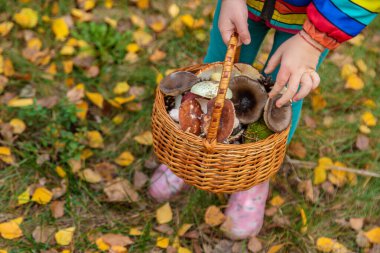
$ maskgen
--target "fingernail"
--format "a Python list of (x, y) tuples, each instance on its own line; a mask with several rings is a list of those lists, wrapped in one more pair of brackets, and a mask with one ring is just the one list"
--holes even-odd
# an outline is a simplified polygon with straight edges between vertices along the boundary
[(280, 103), (276, 103), (276, 106), (279, 108), (283, 107), (282, 106), (282, 104)]
[(246, 45), (250, 44), (251, 40), (247, 38), (248, 39), (246, 39), (242, 42)]

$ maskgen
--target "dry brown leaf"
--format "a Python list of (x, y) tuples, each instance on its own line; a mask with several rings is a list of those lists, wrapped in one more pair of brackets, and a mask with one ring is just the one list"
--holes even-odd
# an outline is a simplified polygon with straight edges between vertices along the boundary
[(304, 146), (301, 142), (297, 142), (291, 142), (288, 149), (289, 152), (296, 157), (301, 158), (299, 159), (304, 159), (306, 157), (307, 153), (307, 152)]
[(313, 204), (315, 201), (314, 192), (312, 182), (309, 178), (308, 180), (302, 181), (298, 184), (298, 189), (300, 192), (305, 194), (307, 200), (311, 201)]
[(140, 134), (134, 137), (134, 140), (138, 142), (139, 144), (146, 145), (152, 145), (153, 143), (153, 137), (151, 131), (145, 131)]
[(362, 134), (359, 134), (357, 137), (356, 142), (355, 144), (358, 149), (363, 151), (364, 150), (368, 150), (369, 146), (369, 143), (370, 141), (368, 137)]
[(146, 176), (143, 172), (139, 171), (136, 171), (134, 175), (133, 183), (134, 187), (138, 190), (142, 188), (149, 179), (147, 175)]
[(130, 237), (119, 234), (107, 233), (109, 234), (102, 235), (101, 237), (104, 242), (110, 246), (126, 246), (130, 245), (134, 243), (133, 240), (130, 239)]
[(349, 222), (352, 229), (359, 231), (362, 229), (364, 222), (364, 218), (350, 218)]
[(166, 55), (166, 53), (165, 52), (158, 49), (157, 49), (153, 52), (154, 53), (150, 55), (149, 60), (154, 63), (158, 62), (164, 59), (165, 59)]
[(83, 97), (84, 97), (85, 93), (85, 89), (83, 84), (79, 84), (75, 86), (75, 87), (68, 91), (66, 95), (68, 99), (71, 103), (76, 103), (80, 102)]
[(91, 169), (87, 168), (80, 172), (79, 171), (79, 175), (81, 179), (89, 183), (96, 184), (94, 183), (98, 183), (102, 181), (102, 179), (101, 175), (97, 172)]
[(132, 186), (128, 180), (119, 178), (117, 178), (107, 183), (104, 189), (104, 191), (108, 198), (108, 201), (113, 202), (121, 202), (125, 201), (130, 202), (135, 202), (139, 200), (139, 196)]
[(361, 248), (366, 248), (370, 246), (370, 243), (368, 239), (365, 235), (363, 231), (359, 231), (357, 235), (356, 236), (356, 244)]
[(250, 238), (248, 243), (247, 247), (251, 252), (256, 253), (261, 251), (263, 247), (261, 241), (256, 237), (254, 236)]
[(50, 209), (54, 218), (59, 218), (64, 216), (64, 209), (65, 201), (53, 201), (50, 206)]
[(57, 96), (52, 96), (43, 98), (37, 100), (37, 104), (43, 107), (50, 109), (54, 107), (58, 102), (59, 101), (59, 97)]
[(32, 233), (32, 236), (37, 243), (47, 243), (49, 244), (53, 242), (55, 228), (46, 226), (45, 227), (39, 226), (37, 226)]
[(226, 217), (225, 216), (217, 206), (213, 205), (208, 207), (205, 213), (205, 217), (204, 217), (206, 224), (207, 224), (214, 227), (215, 226), (217, 226), (221, 224), (225, 221)]
[(102, 178), (106, 181), (111, 181), (116, 175), (116, 166), (110, 163), (106, 162), (102, 162), (102, 163), (97, 164), (94, 166), (94, 170), (101, 175)]
[(153, 16), (152, 15), (147, 18), (147, 23), (150, 28), (155, 32), (158, 33), (163, 31), (164, 30), (165, 30), (167, 23), (166, 19), (162, 16), (159, 15)]
[(154, 230), (159, 231), (157, 232), (163, 233), (168, 235), (172, 235), (174, 232), (173, 228), (167, 224), (161, 224), (159, 225), (154, 227)]

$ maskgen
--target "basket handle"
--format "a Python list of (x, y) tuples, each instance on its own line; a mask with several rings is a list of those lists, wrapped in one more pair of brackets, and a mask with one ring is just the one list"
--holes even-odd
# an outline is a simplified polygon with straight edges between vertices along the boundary
[(227, 49), (226, 55), (223, 64), (223, 68), (220, 82), (219, 87), (214, 106), (211, 118), (211, 122), (208, 131), (206, 139), (204, 141), (204, 145), (208, 151), (212, 151), (216, 144), (216, 139), (219, 125), (226, 94), (230, 79), (235, 57), (235, 55), (237, 59), (240, 52), (240, 48), (238, 48), (238, 35), (235, 31), (231, 36)]

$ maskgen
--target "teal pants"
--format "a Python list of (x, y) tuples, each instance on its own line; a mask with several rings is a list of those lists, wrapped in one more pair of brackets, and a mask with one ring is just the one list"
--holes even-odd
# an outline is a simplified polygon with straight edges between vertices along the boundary
[[(251, 43), (248, 45), (243, 45), (241, 49), (239, 61), (243, 63), (252, 64), (256, 57), (263, 41), (270, 28), (269, 28), (262, 22), (255, 22), (249, 19), (248, 21), (250, 36), (251, 34)], [(209, 63), (219, 61), (223, 61), (226, 53), (226, 46), (223, 42), (218, 26), (219, 15), (221, 4), (221, 0), (219, 0), (217, 6), (212, 27), (210, 34), (210, 41), (207, 53), (204, 60), (205, 63)], [(301, 100), (292, 103), (292, 120), (288, 140), (289, 143), (296, 129), (300, 118), (303, 100)], [(294, 35), (289, 33), (283, 32), (277, 30), (275, 33), (273, 46), (268, 59), (272, 56), (282, 43)], [(326, 49), (321, 55), (316, 69), (318, 69), (328, 52)], [(275, 80), (280, 67), (278, 67), (271, 75), (272, 79)]]

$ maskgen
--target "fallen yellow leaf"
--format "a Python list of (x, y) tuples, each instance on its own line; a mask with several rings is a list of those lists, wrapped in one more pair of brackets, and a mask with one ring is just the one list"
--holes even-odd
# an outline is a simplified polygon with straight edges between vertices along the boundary
[(173, 18), (174, 18), (179, 15), (180, 10), (179, 6), (176, 4), (174, 3), (170, 5), (168, 11), (169, 15)]
[(180, 227), (180, 228), (177, 233), (178, 236), (183, 236), (192, 226), (192, 224), (188, 224), (186, 223), (184, 224)]
[(33, 101), (34, 102), (32, 98), (14, 98), (9, 101), (8, 101), (7, 105), (10, 107), (24, 107), (28, 106), (33, 105)]
[(73, 61), (71, 60), (65, 60), (67, 61), (63, 61), (63, 67), (65, 74), (70, 74), (72, 72), (73, 68)]
[(55, 170), (56, 172), (59, 176), (59, 177), (64, 178), (66, 177), (66, 173), (64, 169), (60, 166), (56, 166)]
[(148, 33), (142, 30), (138, 30), (134, 32), (133, 33), (133, 38), (139, 46), (146, 46), (150, 44), (153, 40), (153, 36)]
[(55, 63), (54, 63), (50, 64), (50, 66), (46, 69), (46, 73), (47, 73), (54, 76), (55, 75), (57, 74), (57, 67)]
[(86, 95), (90, 101), (94, 103), (94, 104), (100, 108), (103, 108), (103, 105), (104, 99), (102, 95), (102, 94), (94, 92), (86, 92)]
[(104, 5), (107, 9), (111, 9), (113, 6), (113, 0), (105, 0)]
[(66, 56), (70, 56), (74, 54), (75, 52), (75, 48), (72, 46), (66, 45), (62, 47), (60, 51), (60, 54)]
[(177, 252), (180, 253), (192, 253), (192, 251), (188, 249), (183, 247), (179, 247)]
[(14, 14), (13, 17), (14, 21), (23, 28), (32, 28), (36, 26), (38, 21), (38, 16), (37, 12), (32, 9), (28, 8), (22, 8), (20, 12)]
[(125, 50), (130, 53), (137, 53), (140, 49), (140, 48), (137, 43), (130, 43), (126, 46)]
[(13, 128), (13, 132), (16, 134), (20, 134), (25, 131), (26, 127), (25, 123), (20, 119), (16, 118), (15, 118), (10, 121), (10, 124)]
[(7, 22), (2, 22), (0, 25), (0, 36), (4, 37), (5, 36), (11, 31), (14, 25), (12, 22), (6, 21)]
[(96, 4), (95, 0), (85, 0), (83, 5), (83, 9), (86, 11), (92, 10), (95, 6)]
[(15, 72), (14, 69), (12, 61), (8, 58), (6, 58), (4, 62), (3, 71), (3, 72), (6, 77), (10, 77), (14, 75)]
[(312, 105), (313, 111), (317, 112), (323, 109), (327, 106), (327, 102), (326, 101), (322, 96), (323, 95), (317, 94), (313, 94), (311, 98), (312, 102)]
[(192, 28), (194, 25), (195, 20), (194, 20), (193, 16), (192, 16), (189, 14), (184, 14), (186, 15), (182, 15), (180, 18), (183, 24), (185, 24), (188, 28)]
[(147, 9), (149, 6), (149, 0), (137, 0), (137, 7), (140, 9)]
[(172, 210), (169, 203), (168, 202), (156, 210), (156, 219), (159, 224), (164, 224), (169, 222), (172, 220), (173, 216)]
[(130, 17), (132, 24), (142, 29), (144, 29), (146, 25), (144, 19), (140, 17), (137, 15), (132, 14)]
[(80, 155), (80, 158), (81, 160), (85, 160), (92, 156), (93, 156), (93, 152), (89, 149), (86, 149), (82, 150), (82, 151)]
[(99, 250), (104, 251), (109, 250), (110, 246), (104, 242), (104, 241), (101, 237), (97, 239), (96, 240), (95, 242)]
[(70, 227), (68, 228), (59, 230), (56, 234), (55, 232), (55, 239), (58, 245), (65, 246), (69, 245), (71, 242), (72, 241), (75, 230), (75, 227)]
[(316, 185), (318, 185), (326, 181), (327, 174), (326, 172), (326, 168), (324, 166), (318, 165), (314, 170), (314, 178), (313, 183)]
[(129, 231), (129, 235), (135, 236), (139, 236), (143, 234), (144, 233), (137, 228), (131, 228)]
[(124, 120), (124, 115), (122, 114), (117, 114), (116, 116), (112, 118), (112, 122), (117, 125), (121, 124)]
[[(345, 184), (347, 180), (346, 176), (346, 172), (345, 171), (335, 170), (331, 170), (331, 171), (328, 176), (329, 181), (333, 184), (339, 187), (341, 187)], [(335, 162), (334, 165), (340, 167), (345, 167), (345, 165), (343, 163), (339, 162)]]
[(276, 244), (278, 245), (271, 246), (268, 251), (267, 253), (275, 253), (282, 249), (285, 244)]
[(32, 196), (32, 201), (36, 202), (36, 203), (44, 205), (50, 202), (53, 196), (53, 193), (44, 187), (38, 187), (34, 192)]
[(31, 49), (40, 50), (42, 47), (42, 42), (39, 38), (35, 37), (27, 41), (27, 47)]
[(364, 85), (364, 83), (362, 79), (357, 75), (355, 74), (351, 74), (347, 79), (345, 86), (345, 88), (355, 90), (359, 90), (363, 89)]
[(374, 126), (376, 126), (377, 122), (377, 119), (376, 118), (371, 112), (367, 111), (363, 113), (361, 117), (362, 122), (369, 127)]
[(117, 28), (117, 24), (118, 24), (117, 20), (107, 17), (104, 18), (105, 23), (106, 23), (112, 27), (115, 28)]
[(123, 246), (115, 245), (111, 247), (111, 251), (109, 252), (122, 253), (127, 253), (127, 248), (126, 248)]
[(22, 221), (22, 218), (20, 223), (18, 219), (14, 219), (16, 220), (7, 221), (9, 222), (0, 223), (0, 232), (1, 236), (5, 239), (15, 239), (20, 237), (24, 234), (23, 233), (19, 226)]
[(89, 169), (87, 168), (80, 172), (79, 175), (83, 180), (89, 183), (97, 183), (101, 182), (102, 178), (100, 174), (97, 172), (91, 169)]
[(71, 15), (76, 18), (81, 22), (83, 22), (90, 21), (92, 18), (92, 14), (86, 12), (80, 9), (77, 9), (75, 8), (71, 10)]
[(163, 78), (163, 75), (160, 73), (158, 73), (156, 77), (156, 84), (159, 84)]
[(325, 237), (321, 237), (317, 239), (316, 245), (318, 250), (324, 252), (329, 253), (327, 252), (332, 252), (335, 246), (336, 242), (333, 240), (329, 238)]
[(9, 147), (0, 146), (0, 155), (9, 156), (11, 155), (11, 151)]
[(27, 203), (30, 202), (30, 191), (28, 187), (26, 190), (19, 195), (18, 194), (17, 200), (18, 198), (18, 205), (22, 205)]
[(370, 99), (366, 99), (363, 101), (363, 105), (367, 107), (368, 108), (369, 108), (373, 109), (377, 107), (376, 102), (374, 100)]
[(127, 97), (116, 97), (112, 100), (115, 102), (120, 105), (133, 101), (135, 98), (135, 96), (133, 95), (131, 95)]
[(4, 58), (1, 54), (1, 50), (0, 53), (0, 73), (1, 75), (4, 71)]
[(368, 70), (368, 68), (366, 64), (363, 59), (360, 59), (355, 62), (357, 67), (358, 67), (358, 68), (362, 73), (366, 73)]
[(88, 110), (88, 103), (84, 101), (83, 101), (79, 103), (78, 103), (75, 105), (78, 111), (77, 110), (76, 115), (79, 119), (84, 120), (86, 117)]
[(165, 237), (157, 237), (156, 244), (157, 247), (165, 249), (169, 246), (169, 238)]
[(380, 244), (380, 227), (376, 227), (372, 229), (366, 232), (365, 231), (365, 235), (371, 243), (378, 244)]
[(278, 196), (273, 197), (270, 202), (272, 206), (274, 206), (278, 207), (282, 205), (285, 201), (280, 195), (276, 195)]
[(67, 37), (69, 34), (69, 28), (64, 18), (57, 18), (52, 21), (52, 30), (55, 35), (56, 39), (60, 41), (64, 41)]
[(134, 137), (134, 140), (140, 144), (145, 145), (152, 145), (153, 143), (153, 137), (151, 131), (146, 131)]
[(131, 164), (134, 160), (134, 156), (128, 151), (126, 151), (122, 153), (115, 159), (115, 163), (116, 163), (121, 166), (127, 166)]
[(368, 134), (372, 132), (371, 131), (369, 127), (363, 124), (359, 126), (359, 131), (364, 134)]
[(358, 72), (358, 70), (354, 65), (350, 64), (344, 64), (341, 70), (341, 76), (343, 79), (347, 79), (350, 75), (355, 74), (359, 73)]
[(129, 91), (130, 87), (127, 82), (118, 82), (114, 88), (113, 91), (114, 94), (119, 95), (125, 93)]
[(87, 144), (92, 148), (103, 148), (104, 146), (103, 139), (100, 133), (101, 132), (95, 131), (89, 131), (87, 134), (87, 138), (89, 143)]

